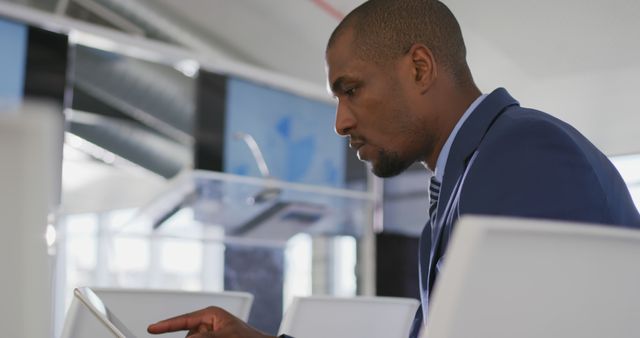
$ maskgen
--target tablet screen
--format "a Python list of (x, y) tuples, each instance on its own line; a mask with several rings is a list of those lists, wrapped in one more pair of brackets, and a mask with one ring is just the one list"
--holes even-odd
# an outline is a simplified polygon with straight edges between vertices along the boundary
[(136, 338), (119, 319), (111, 313), (99, 297), (89, 288), (84, 287), (74, 289), (75, 295), (91, 310), (98, 316), (100, 320), (104, 321), (104, 324), (108, 326), (112, 329), (116, 329), (118, 334), (119, 334), (126, 338)]

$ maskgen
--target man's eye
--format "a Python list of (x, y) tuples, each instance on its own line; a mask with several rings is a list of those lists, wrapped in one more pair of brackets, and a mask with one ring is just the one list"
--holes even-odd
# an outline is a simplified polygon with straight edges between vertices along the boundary
[(348, 97), (354, 96), (356, 92), (356, 88), (355, 87), (345, 90), (345, 95), (350, 96)]

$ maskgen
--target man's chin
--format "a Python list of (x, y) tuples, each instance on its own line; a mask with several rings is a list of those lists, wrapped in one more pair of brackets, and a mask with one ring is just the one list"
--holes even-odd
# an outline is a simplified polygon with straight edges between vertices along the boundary
[(406, 170), (412, 163), (412, 162), (405, 161), (395, 153), (381, 150), (376, 154), (368, 158), (359, 156), (363, 154), (358, 154), (361, 161), (368, 162), (371, 166), (371, 172), (378, 177), (385, 178), (396, 176)]
[(387, 178), (396, 176), (400, 174), (405, 171), (408, 167), (409, 166), (386, 166), (372, 165), (371, 170), (372, 173), (376, 176), (382, 178)]

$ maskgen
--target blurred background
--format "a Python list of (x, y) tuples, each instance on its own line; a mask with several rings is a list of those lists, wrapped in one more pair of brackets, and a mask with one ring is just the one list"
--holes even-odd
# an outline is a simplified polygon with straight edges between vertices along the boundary
[[(4, 0), (0, 2), (0, 102), (2, 149), (1, 204), (18, 218), (2, 222), (5, 241), (30, 234), (19, 222), (31, 223), (35, 232), (48, 230), (47, 245), (35, 241), (36, 251), (18, 241), (6, 244), (3, 253), (7, 266), (40, 264), (10, 280), (2, 288), (18, 287), (23, 279), (52, 279), (51, 302), (54, 332), (58, 333), (75, 286), (90, 286), (212, 291), (232, 290), (252, 292), (256, 297), (249, 323), (274, 334), (283, 311), (295, 295), (367, 295), (417, 297), (417, 242), (427, 216), (427, 176), (418, 164), (398, 177), (383, 181), (373, 178), (333, 130), (335, 104), (326, 90), (324, 50), (328, 36), (343, 16), (364, 1), (350, 0)], [(592, 1), (478, 1), (444, 0), (458, 18), (466, 39), (470, 67), (483, 93), (504, 86), (525, 106), (544, 110), (574, 125), (614, 161), (640, 206), (640, 143), (637, 132), (640, 121), (635, 96), (640, 87), (640, 3), (630, 0)], [(22, 190), (41, 197), (37, 209), (30, 194), (15, 195)], [(25, 212), (40, 216), (25, 221)]]

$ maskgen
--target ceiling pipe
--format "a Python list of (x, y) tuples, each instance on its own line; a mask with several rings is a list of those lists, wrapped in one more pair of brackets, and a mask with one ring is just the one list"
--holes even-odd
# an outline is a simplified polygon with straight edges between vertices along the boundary
[(168, 137), (185, 145), (193, 144), (192, 130), (195, 111), (195, 105), (192, 98), (195, 90), (193, 80), (185, 77), (176, 71), (167, 71), (159, 67), (129, 58), (117, 57), (84, 47), (78, 47), (75, 84), (85, 92), (134, 119)]
[(192, 157), (190, 149), (142, 128), (131, 122), (74, 110), (67, 113), (69, 121), (68, 131), (131, 162), (167, 178), (173, 177), (184, 169), (192, 166)]
[[(144, 31), (139, 27), (133, 23), (112, 10), (99, 3), (94, 0), (73, 0), (73, 2), (98, 16), (117, 27), (129, 33), (140, 36), (144, 35)], [(62, 15), (67, 12), (65, 6), (60, 8), (56, 8), (56, 14)], [(66, 2), (71, 2), (71, 0), (66, 0)]]
[(232, 60), (231, 56), (213, 47), (211, 43), (194, 35), (194, 33), (186, 29), (175, 22), (158, 13), (148, 6), (137, 0), (93, 0), (107, 7), (140, 26), (142, 28), (161, 39), (180, 45), (184, 46), (201, 53), (215, 60)]

